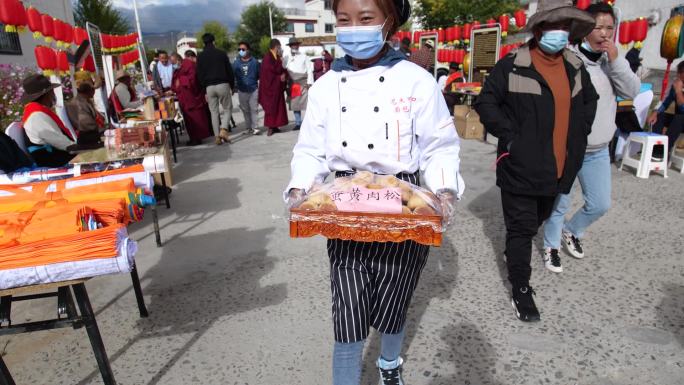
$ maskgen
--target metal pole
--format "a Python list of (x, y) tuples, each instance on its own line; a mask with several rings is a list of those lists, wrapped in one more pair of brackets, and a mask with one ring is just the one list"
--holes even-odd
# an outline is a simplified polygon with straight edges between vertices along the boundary
[(269, 11), (269, 20), (270, 34), (271, 40), (273, 37), (273, 30), (272, 15), (272, 11), (270, 6), (268, 7)]
[(143, 44), (143, 40), (140, 22), (138, 11), (137, 2), (137, 0), (134, 0), (134, 12), (135, 16), (139, 42), (142, 47)]

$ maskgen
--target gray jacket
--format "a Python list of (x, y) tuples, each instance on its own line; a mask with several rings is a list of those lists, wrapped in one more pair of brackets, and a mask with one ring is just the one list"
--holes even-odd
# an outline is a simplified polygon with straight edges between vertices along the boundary
[(597, 103), (596, 115), (593, 123), (591, 133), (588, 137), (587, 151), (590, 152), (602, 149), (611, 141), (617, 128), (615, 122), (617, 107), (616, 98), (632, 99), (639, 93), (641, 80), (633, 73), (627, 60), (620, 56), (610, 63), (606, 53), (596, 62), (591, 61), (575, 46), (570, 48), (582, 59), (589, 74), (593, 85), (600, 97)]

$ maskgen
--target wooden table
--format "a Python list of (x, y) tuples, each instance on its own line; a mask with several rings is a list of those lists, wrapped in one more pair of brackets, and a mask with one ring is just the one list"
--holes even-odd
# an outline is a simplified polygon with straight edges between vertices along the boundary
[[(156, 147), (156, 151), (140, 156), (133, 156), (123, 157), (116, 153), (103, 148), (81, 152), (74, 158), (69, 163), (75, 165), (98, 164), (129, 160), (134, 160), (138, 159), (144, 162), (144, 158), (160, 156), (163, 161), (163, 172), (150, 172), (153, 174), (159, 174), (162, 185), (162, 194), (164, 198), (167, 209), (171, 208), (168, 192), (168, 188), (166, 180), (165, 173), (170, 170), (170, 166), (167, 155), (168, 147), (166, 142), (161, 145)], [(152, 206), (152, 211), (154, 228), (156, 243), (158, 247), (162, 246), (156, 206)]]

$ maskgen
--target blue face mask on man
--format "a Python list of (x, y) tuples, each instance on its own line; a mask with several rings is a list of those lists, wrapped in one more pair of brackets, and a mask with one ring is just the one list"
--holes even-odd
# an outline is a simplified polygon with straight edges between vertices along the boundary
[(244, 50), (240, 49), (238, 52), (239, 56), (241, 57), (245, 57), (247, 53), (246, 50)]
[(555, 54), (559, 52), (563, 49), (568, 45), (569, 37), (569, 32), (564, 30), (551, 30), (547, 31), (544, 31), (540, 40), (539, 43), (540, 48), (545, 52), (549, 54)]
[(347, 54), (353, 58), (362, 60), (371, 58), (380, 52), (385, 44), (385, 39), (383, 35), (383, 28), (385, 23), (379, 25), (365, 26), (337, 27), (337, 43), (343, 50)]

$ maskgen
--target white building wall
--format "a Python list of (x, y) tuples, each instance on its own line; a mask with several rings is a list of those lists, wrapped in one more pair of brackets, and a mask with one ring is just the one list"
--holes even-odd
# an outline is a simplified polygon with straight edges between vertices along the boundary
[[(74, 25), (73, 10), (71, 0), (24, 0), (23, 2), (26, 7), (33, 6), (38, 9), (41, 13), (45, 13)], [(10, 55), (0, 54), (0, 64), (18, 64), (28, 66), (35, 66), (34, 48), (41, 43), (45, 44), (44, 40), (35, 40), (28, 27), (25, 32), (19, 34), (20, 42), (22, 51), (22, 55)]]

